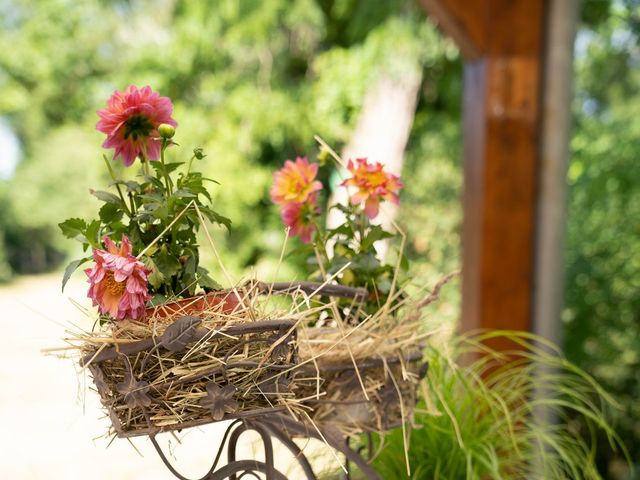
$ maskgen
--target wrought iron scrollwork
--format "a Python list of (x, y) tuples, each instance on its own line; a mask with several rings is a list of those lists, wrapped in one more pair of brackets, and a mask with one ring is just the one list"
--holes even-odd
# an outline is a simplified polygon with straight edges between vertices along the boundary
[[(351, 449), (347, 441), (337, 432), (330, 430), (320, 433), (309, 424), (295, 420), (285, 414), (275, 413), (231, 421), (221, 440), (212, 465), (206, 474), (196, 480), (240, 480), (244, 478), (262, 478), (257, 474), (262, 474), (269, 480), (287, 480), (287, 476), (276, 468), (274, 460), (273, 438), (279, 441), (291, 454), (294, 460), (304, 473), (306, 480), (317, 480), (310, 463), (298, 445), (293, 441), (293, 437), (322, 439), (345, 456), (347, 464), (354, 463), (369, 480), (380, 480), (379, 475), (360, 454), (360, 452)], [(264, 461), (237, 458), (239, 438), (246, 431), (255, 431), (259, 436), (264, 449)], [(179, 473), (169, 460), (156, 439), (156, 434), (149, 436), (162, 461), (172, 474), (180, 480), (193, 480)], [(225, 448), (227, 452), (227, 463), (218, 467)]]

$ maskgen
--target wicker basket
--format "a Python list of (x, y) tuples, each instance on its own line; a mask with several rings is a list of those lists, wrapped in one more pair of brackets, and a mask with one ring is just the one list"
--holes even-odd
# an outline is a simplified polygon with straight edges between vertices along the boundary
[[(299, 362), (297, 330), (301, 319), (225, 321), (251, 315), (245, 304), (257, 295), (317, 295), (348, 298), (356, 302), (366, 298), (367, 291), (334, 285), (323, 285), (308, 282), (268, 284), (253, 282), (237, 290), (218, 292), (159, 306), (148, 312), (154, 316), (153, 335), (145, 338), (115, 338), (104, 347), (87, 350), (80, 363), (89, 368), (102, 401), (110, 416), (115, 433), (120, 437), (151, 435), (228, 419), (252, 417), (278, 412), (294, 413), (305, 410), (314, 422), (322, 428), (337, 429), (347, 437), (363, 432), (382, 432), (410, 420), (415, 407), (417, 386), (426, 373), (426, 364), (422, 362), (422, 345), (413, 343), (408, 352), (361, 357), (356, 361), (345, 361), (343, 356), (328, 355), (313, 362)], [(216, 309), (217, 320), (210, 322), (193, 315), (208, 309)], [(312, 328), (313, 334), (321, 338), (326, 334), (325, 329)]]
[[(103, 348), (92, 348), (85, 352), (80, 364), (89, 368), (102, 402), (109, 414), (115, 433), (120, 437), (148, 435), (202, 425), (216, 421), (253, 416), (280, 411), (294, 412), (300, 405), (294, 401), (292, 406), (286, 402), (295, 398), (291, 390), (291, 382), (297, 362), (296, 321), (287, 319), (275, 320), (252, 320), (251, 309), (246, 307), (256, 295), (301, 294), (360, 298), (367, 292), (333, 285), (322, 285), (308, 282), (267, 284), (252, 282), (239, 289), (223, 291), (173, 302), (149, 309), (148, 314), (154, 318), (153, 335), (140, 339), (122, 338), (121, 332)], [(197, 313), (214, 308), (216, 321), (204, 321)], [(226, 320), (245, 316), (241, 321)]]
[[(199, 318), (184, 316), (176, 320), (159, 336), (88, 354), (83, 359), (83, 364), (88, 364), (103, 404), (108, 410), (114, 430), (119, 437), (145, 435), (206, 424), (216, 421), (255, 415), (268, 411), (282, 410), (283, 396), (279, 389), (286, 381), (290, 371), (296, 360), (294, 323), (290, 321), (261, 321), (229, 326), (218, 331), (197, 327)], [(199, 354), (192, 360), (197, 363), (205, 356), (220, 360), (209, 367), (197, 369), (192, 374), (189, 355), (195, 343)]]
[(317, 362), (317, 367), (307, 364), (296, 370), (296, 376), (293, 380), (296, 396), (309, 399), (304, 402), (313, 413), (312, 418), (316, 424), (322, 427), (336, 428), (348, 436), (366, 432), (382, 432), (398, 426), (412, 418), (417, 399), (417, 390), (420, 380), (425, 376), (428, 364), (422, 361), (422, 348), (417, 348), (413, 353), (389, 357), (371, 357), (357, 361), (357, 370), (352, 362), (332, 363), (330, 359)]

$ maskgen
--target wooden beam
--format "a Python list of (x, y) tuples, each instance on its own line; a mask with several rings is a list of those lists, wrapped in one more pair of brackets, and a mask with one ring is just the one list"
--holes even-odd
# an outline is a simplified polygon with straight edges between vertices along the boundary
[(445, 2), (441, 0), (421, 0), (423, 7), (435, 21), (441, 29), (447, 33), (456, 43), (465, 59), (472, 60), (481, 57), (485, 49), (484, 43), (486, 22), (480, 21), (485, 13), (485, 8), (481, 1), (455, 0), (449, 0)]
[[(457, 41), (464, 36), (461, 48), (465, 59), (463, 112), (464, 160), (463, 287), (462, 329), (467, 331), (481, 328), (531, 330), (534, 284), (537, 183), (540, 160), (542, 81), (542, 71), (546, 2), (538, 0), (422, 0), (425, 8), (439, 19), (441, 27)], [(508, 342), (493, 345), (499, 348), (507, 348)]]

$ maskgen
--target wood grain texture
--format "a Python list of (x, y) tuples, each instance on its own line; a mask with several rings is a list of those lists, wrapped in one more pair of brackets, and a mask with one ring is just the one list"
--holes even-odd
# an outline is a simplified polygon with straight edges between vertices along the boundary
[(486, 49), (485, 40), (487, 35), (485, 30), (488, 22), (484, 21), (484, 17), (488, 12), (482, 0), (420, 0), (423, 7), (440, 28), (455, 41), (465, 60), (473, 60), (481, 57)]
[[(425, 10), (437, 18), (442, 29), (459, 43), (465, 62), (463, 111), (464, 161), (463, 288), (462, 330), (501, 329), (531, 330), (534, 284), (537, 183), (540, 165), (542, 78), (546, 2), (535, 0), (422, 0)], [(504, 349), (514, 346), (503, 340), (492, 346)], [(469, 51), (470, 42), (475, 49)]]

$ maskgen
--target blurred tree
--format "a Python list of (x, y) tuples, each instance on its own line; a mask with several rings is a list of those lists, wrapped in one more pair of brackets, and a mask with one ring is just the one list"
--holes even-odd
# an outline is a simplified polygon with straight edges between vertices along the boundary
[[(69, 216), (88, 216), (95, 208), (85, 189), (107, 183), (99, 157), (101, 136), (94, 132), (95, 112), (114, 89), (122, 89), (130, 83), (148, 84), (174, 99), (179, 127), (176, 139), (187, 150), (201, 145), (208, 155), (200, 167), (223, 184), (213, 190), (215, 207), (235, 220), (231, 233), (214, 232), (228, 268), (239, 277), (247, 267), (256, 267), (259, 275), (272, 272), (284, 238), (281, 223), (267, 196), (272, 173), (285, 159), (300, 155), (315, 156), (314, 132), (339, 148), (350, 139), (368, 87), (391, 68), (398, 77), (417, 65), (423, 72), (418, 101), (418, 121), (411, 133), (407, 167), (427, 178), (429, 161), (442, 162), (455, 171), (455, 157), (430, 154), (431, 143), (455, 145), (440, 152), (455, 153), (457, 126), (441, 141), (431, 127), (437, 124), (457, 125), (459, 98), (459, 60), (450, 43), (441, 39), (412, 0), (361, 2), (350, 0), (221, 0), (217, 2), (177, 0), (100, 1), (45, 0), (36, 7), (27, 0), (9, 0), (0, 7), (0, 88), (9, 94), (0, 97), (0, 116), (7, 117), (22, 143), (25, 156), (7, 190), (16, 222), (27, 228), (45, 228)], [(420, 188), (408, 188), (402, 200), (430, 217), (431, 225), (441, 225), (424, 200), (438, 197)], [(441, 205), (458, 212), (459, 183), (448, 190), (452, 195)], [(444, 223), (441, 233), (457, 246), (455, 221)], [(400, 39), (413, 60), (400, 62), (395, 41)], [(449, 265), (457, 263), (457, 255), (434, 255)], [(425, 244), (408, 253), (424, 255)], [(297, 271), (285, 268), (280, 275), (295, 276)]]
[[(572, 156), (568, 178), (570, 188), (567, 238), (566, 305), (563, 315), (565, 326), (565, 349), (569, 358), (594, 375), (620, 402), (623, 408), (618, 414), (618, 428), (630, 450), (635, 463), (640, 466), (640, 291), (640, 164), (637, 157), (640, 150), (640, 120), (637, 113), (640, 108), (640, 50), (638, 46), (640, 28), (640, 1), (611, 2), (590, 0), (583, 3), (583, 22), (576, 45), (576, 93), (574, 134), (571, 144)], [(602, 473), (611, 478), (624, 478), (617, 467), (622, 461), (606, 449), (604, 438), (599, 453)]]

